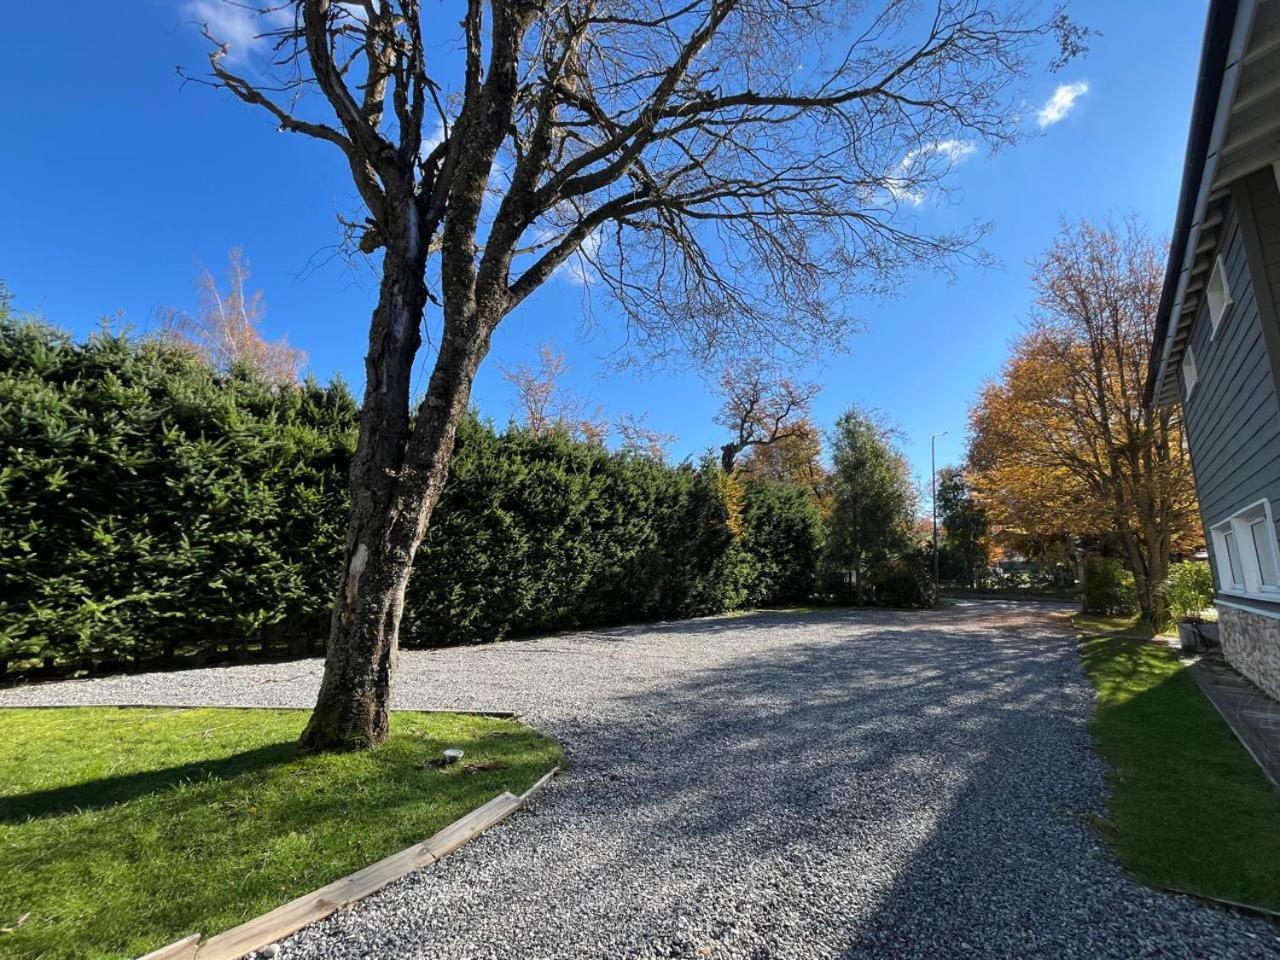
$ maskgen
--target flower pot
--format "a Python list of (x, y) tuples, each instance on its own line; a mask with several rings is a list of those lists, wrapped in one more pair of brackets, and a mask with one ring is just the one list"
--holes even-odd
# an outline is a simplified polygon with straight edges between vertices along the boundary
[(1181, 650), (1185, 652), (1202, 652), (1205, 648), (1205, 643), (1200, 631), (1201, 623), (1194, 621), (1180, 621), (1178, 625), (1178, 633)]

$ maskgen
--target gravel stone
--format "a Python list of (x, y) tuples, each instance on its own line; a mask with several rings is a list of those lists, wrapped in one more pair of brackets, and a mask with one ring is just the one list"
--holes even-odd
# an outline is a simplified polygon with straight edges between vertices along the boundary
[[(721, 617), (401, 655), (396, 706), (513, 710), (563, 743), (572, 767), (524, 811), (442, 861), (281, 942), (279, 960), (498, 958), (971, 958), (1280, 957), (1280, 926), (1144, 887), (1128, 878), (1103, 849), (1087, 821), (1104, 810), (1104, 771), (1086, 730), (1094, 699), (1071, 640), (1050, 606), (975, 600), (936, 612), (842, 611)], [(0, 704), (115, 703), (311, 705), (323, 665), (317, 660), (65, 682), (0, 691)]]

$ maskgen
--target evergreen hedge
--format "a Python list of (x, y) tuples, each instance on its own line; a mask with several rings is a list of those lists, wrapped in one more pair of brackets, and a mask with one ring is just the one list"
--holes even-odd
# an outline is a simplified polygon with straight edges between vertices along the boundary
[[(279, 387), (247, 368), (218, 376), (196, 357), (170, 346), (103, 332), (80, 344), (46, 324), (11, 316), (0, 302), (0, 622), (0, 673), (102, 671), (184, 657), (205, 659), (310, 653), (321, 649), (340, 560), (358, 405), (343, 384)], [(806, 598), (812, 589), (819, 550), (818, 515), (804, 490), (762, 481), (742, 487), (710, 462), (676, 466), (569, 438), (512, 428), (501, 434), (473, 416), (462, 427), (451, 477), (415, 565), (407, 595), (401, 642), (410, 647), (482, 642), (510, 635), (587, 625), (690, 616)]]
[(81, 345), (50, 326), (0, 315), (0, 631), (0, 665), (37, 663), (51, 669), (103, 668), (194, 653), (234, 655), (243, 647), (313, 649), (327, 622), (329, 586), (338, 568), (356, 404), (342, 384), (276, 389), (248, 368), (220, 378), (187, 352), (103, 332)]

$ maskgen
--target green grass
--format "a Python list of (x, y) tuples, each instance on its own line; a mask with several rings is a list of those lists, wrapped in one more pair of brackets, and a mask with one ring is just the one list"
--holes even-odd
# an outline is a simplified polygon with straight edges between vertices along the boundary
[(1075, 628), (1087, 637), (1114, 636), (1149, 639), (1155, 636), (1154, 630), (1137, 615), (1127, 616), (1106, 616), (1089, 613), (1077, 613), (1072, 617)]
[[(447, 714), (394, 713), (390, 738), (378, 751), (303, 757), (294, 747), (307, 713), (283, 710), (78, 708), (45, 710), (0, 710), (0, 953), (4, 958), (130, 958), (192, 933), (215, 934), (423, 839), (504, 790), (520, 793), (563, 757), (554, 742), (513, 721)], [(462, 763), (442, 768), (431, 764), (450, 745), (466, 751)], [(494, 769), (467, 772), (470, 764), (494, 765)]]
[(1280, 911), (1280, 797), (1172, 652), (1164, 646), (1111, 637), (1081, 640), (1084, 669), (1098, 692), (1098, 707), (1091, 725), (1100, 752), (1109, 763), (1111, 794), (1107, 817), (1098, 828), (1122, 863), (1146, 883)]

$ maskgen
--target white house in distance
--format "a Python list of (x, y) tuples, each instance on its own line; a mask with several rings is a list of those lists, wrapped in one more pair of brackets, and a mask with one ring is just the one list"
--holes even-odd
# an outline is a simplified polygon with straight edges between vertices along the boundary
[(1158, 405), (1181, 403), (1214, 577), (1223, 651), (1229, 662), (1274, 698), (1280, 699), (1280, 552), (1276, 523), (1280, 516), (1280, 104), (1280, 0), (1210, 0), (1180, 197), (1156, 329), (1147, 400)]

